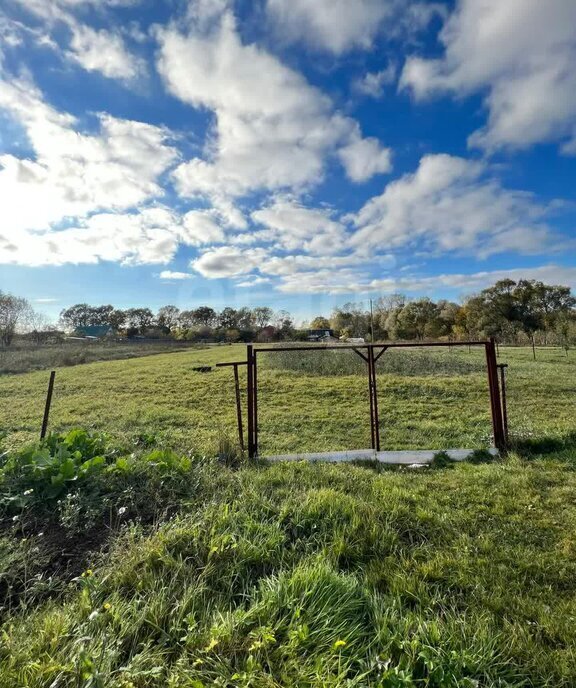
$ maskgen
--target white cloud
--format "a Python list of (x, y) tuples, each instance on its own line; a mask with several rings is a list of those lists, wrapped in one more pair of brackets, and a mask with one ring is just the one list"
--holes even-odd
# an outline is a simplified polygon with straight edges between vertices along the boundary
[(269, 278), (261, 277), (251, 277), (251, 278), (236, 283), (236, 286), (240, 288), (252, 288), (252, 287), (270, 283), (271, 280)]
[(363, 139), (359, 136), (353, 138), (350, 143), (340, 149), (338, 154), (346, 171), (348, 178), (355, 183), (359, 183), (367, 181), (375, 175), (390, 172), (392, 168), (391, 155), (390, 149), (382, 147), (377, 139), (372, 137)]
[(538, 205), (530, 194), (506, 189), (487, 175), (488, 169), (481, 163), (447, 155), (430, 155), (422, 158), (418, 170), (388, 184), (382, 194), (370, 199), (352, 220), (358, 228), (351, 242), (360, 251), (369, 251), (374, 247), (385, 246), (391, 249), (422, 244), (428, 250), (467, 252), (482, 257), (509, 250), (521, 253), (535, 253), (551, 249), (555, 238), (542, 220), (547, 208)]
[(118, 210), (127, 208), (164, 193), (158, 182), (159, 177), (177, 158), (177, 151), (167, 143), (168, 134), (166, 130), (144, 123), (114, 118), (105, 114), (99, 115), (99, 132), (92, 134), (81, 133), (75, 118), (45, 104), (39, 91), (27, 81), (14, 79), (10, 82), (0, 80), (0, 106), (24, 128), (35, 155), (34, 159), (6, 155), (0, 156), (0, 196), (3, 200), (0, 228), (3, 234), (32, 229), (43, 229), (68, 217), (82, 216), (102, 208)]
[(142, 62), (128, 52), (121, 37), (118, 35), (105, 30), (95, 30), (86, 26), (74, 25), (69, 55), (87, 71), (98, 71), (108, 78), (129, 80), (137, 77), (144, 69)]
[(187, 196), (204, 195), (214, 199), (242, 196), (257, 190), (301, 189), (321, 182), (326, 157), (360, 135), (356, 121), (334, 112), (332, 102), (319, 91), (309, 85), (303, 77), (257, 46), (243, 44), (238, 35), (233, 17), (226, 12), (207, 33), (195, 32), (185, 35), (174, 27), (157, 32), (160, 48), (158, 68), (171, 92), (180, 99), (198, 108), (207, 108), (215, 113), (213, 134), (206, 147), (204, 158), (197, 157), (179, 166), (174, 175), (175, 182), (180, 193)]
[(395, 0), (267, 0), (267, 13), (276, 29), (276, 34), (284, 40), (290, 42), (303, 40), (313, 47), (327, 50), (335, 54), (340, 54), (353, 48), (369, 49), (383, 21), (393, 15), (398, 4)]
[(445, 5), (427, 0), (420, 2), (413, 0), (267, 0), (266, 7), (268, 19), (275, 31), (275, 37), (282, 43), (305, 42), (310, 49), (317, 51), (324, 50), (337, 56), (354, 49), (371, 49), (378, 34), (385, 31), (388, 37), (411, 36), (427, 26), (435, 15), (444, 16), (446, 12)]
[(347, 238), (346, 229), (342, 224), (332, 219), (330, 212), (325, 210), (306, 208), (293, 199), (285, 198), (278, 198), (271, 204), (252, 213), (252, 219), (257, 223), (265, 226), (271, 231), (266, 235), (259, 237), (268, 241), (273, 241), (284, 249), (291, 251), (301, 250), (317, 254), (331, 254), (336, 253), (344, 247)]
[(213, 213), (209, 211), (194, 210), (187, 213), (183, 216), (181, 235), (185, 242), (192, 245), (197, 245), (218, 243), (222, 243), (225, 238), (225, 234), (222, 228), (217, 222)]
[(400, 290), (422, 292), (431, 292), (437, 290), (439, 286), (456, 289), (460, 289), (466, 294), (486, 287), (499, 280), (506, 279), (518, 280), (523, 279), (532, 279), (542, 281), (549, 284), (562, 284), (576, 288), (576, 267), (570, 267), (551, 264), (541, 266), (477, 272), (468, 274), (464, 273), (442, 274), (429, 277), (416, 276), (404, 278), (390, 278), (379, 280), (373, 280), (370, 285), (370, 289), (374, 291), (387, 291), (391, 292)]
[(86, 219), (77, 221), (65, 229), (16, 233), (7, 238), (0, 228), (0, 263), (11, 263), (31, 266), (96, 263), (100, 261), (113, 261), (128, 265), (135, 264), (165, 264), (173, 258), (179, 245), (179, 237), (172, 227), (173, 215), (167, 210), (152, 208), (133, 213), (98, 213)]
[(364, 95), (377, 99), (383, 96), (385, 86), (393, 84), (396, 79), (397, 67), (392, 61), (384, 69), (377, 72), (368, 72), (363, 77), (359, 78), (352, 84), (355, 91)]
[(159, 273), (160, 279), (169, 280), (182, 280), (193, 279), (194, 275), (190, 273), (174, 271), (166, 270)]
[[(107, 7), (129, 6), (136, 4), (141, 0), (13, 0), (29, 12), (44, 20), (46, 30), (56, 36), (59, 23), (68, 26), (71, 36), (67, 49), (63, 49), (63, 54), (88, 71), (96, 71), (108, 78), (132, 81), (145, 72), (144, 62), (129, 52), (119, 30), (95, 29), (79, 21), (73, 12), (89, 5), (101, 11)], [(58, 44), (51, 38), (45, 38), (44, 42), (54, 49), (58, 50)]]
[(368, 285), (363, 281), (364, 277), (359, 271), (348, 269), (335, 270), (327, 268), (306, 272), (298, 272), (284, 277), (277, 289), (284, 293), (293, 293), (297, 294), (314, 293), (341, 294), (366, 292), (370, 290)]
[(206, 250), (200, 257), (192, 261), (191, 267), (205, 277), (212, 279), (234, 277), (248, 274), (260, 266), (266, 258), (268, 254), (265, 250), (260, 248), (248, 249), (240, 249), (235, 247), (225, 246), (217, 248)]
[(440, 36), (446, 52), (442, 58), (429, 60), (413, 57), (406, 62), (401, 83), (412, 90), (417, 98), (428, 97), (442, 91), (451, 91), (459, 96), (488, 89), (486, 100), (489, 116), (487, 126), (473, 134), (470, 144), (490, 150), (501, 147), (523, 148), (543, 141), (563, 141), (565, 153), (576, 153), (576, 2), (572, 0), (461, 0), (447, 22)]

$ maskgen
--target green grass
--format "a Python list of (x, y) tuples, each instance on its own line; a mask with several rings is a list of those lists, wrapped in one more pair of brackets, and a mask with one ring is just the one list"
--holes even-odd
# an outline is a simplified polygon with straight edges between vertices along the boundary
[[(50, 426), (59, 431), (78, 426), (105, 431), (125, 442), (139, 433), (152, 433), (174, 448), (214, 454), (223, 436), (237, 441), (232, 371), (224, 368), (205, 374), (193, 371), (195, 366), (245, 358), (245, 346), (235, 345), (58, 369)], [(491, 428), (486, 379), (481, 351), (434, 352), (435, 375), (431, 375), (421, 359), (396, 362), (395, 372), (378, 371), (381, 446), (388, 449), (465, 447), (480, 448), (489, 445)], [(259, 416), (261, 450), (263, 454), (366, 448), (370, 446), (367, 380), (357, 371), (343, 375), (319, 374), (317, 370), (292, 370), (272, 367), (274, 354), (261, 354)], [(523, 441), (554, 441), (560, 445), (574, 432), (576, 377), (576, 359), (571, 351), (567, 358), (559, 349), (539, 350), (537, 362), (532, 361), (530, 349), (503, 349), (500, 360), (508, 362), (510, 428), (515, 437)], [(40, 431), (47, 380), (45, 371), (26, 374), (0, 377), (0, 429), (8, 430), (11, 447), (36, 438)], [(364, 364), (351, 351), (346, 360)], [(450, 361), (454, 364), (455, 375), (448, 375)], [(381, 360), (394, 356), (397, 352), (386, 352)], [(245, 398), (244, 374), (241, 389)], [(303, 353), (309, 359), (317, 354)]]
[(124, 340), (120, 341), (68, 340), (55, 344), (50, 343), (37, 345), (30, 342), (17, 341), (9, 347), (0, 347), (0, 375), (28, 372), (34, 370), (44, 370), (59, 367), (73, 366), (92, 362), (131, 358), (151, 355), (164, 352), (177, 351), (187, 348), (200, 348), (200, 345), (194, 345), (169, 339), (153, 341)]
[[(106, 553), (86, 555), (90, 571), (62, 585), (56, 596), (43, 602), (40, 594), (12, 613), (2, 628), (0, 655), (0, 686), (138, 686), (410, 686), (457, 687), (468, 686), (572, 686), (576, 684), (576, 556), (576, 477), (572, 466), (555, 462), (524, 462), (512, 456), (504, 462), (424, 471), (375, 471), (367, 467), (298, 463), (233, 470), (198, 458), (179, 476), (189, 486), (176, 512), (150, 529), (135, 523), (111, 529)], [(28, 550), (42, 551), (42, 537), (30, 529)]]
[[(226, 347), (68, 368), (58, 372), (52, 427), (88, 426), (106, 431), (106, 438), (77, 432), (44, 445), (16, 450), (38, 433), (47, 374), (41, 372), (0, 378), (1, 426), (9, 432), (0, 461), (0, 688), (199, 687), (432, 687), (566, 688), (576, 685), (576, 363), (556, 350), (541, 350), (535, 364), (528, 349), (502, 350), (501, 360), (509, 362), (510, 423), (519, 449), (500, 461), (452, 464), (440, 453), (433, 467), (416, 471), (357, 464), (246, 464), (228, 447), (225, 463), (215, 457), (224, 437), (235, 437), (235, 417), (231, 370), (195, 373), (194, 366), (244, 358), (244, 347)], [(422, 358), (407, 359), (408, 374), (379, 371), (382, 435), (390, 447), (483, 446), (489, 429), (486, 383), (478, 354), (454, 353), (458, 375), (442, 374), (446, 361), (437, 362), (434, 376), (422, 367)], [(266, 449), (295, 451), (368, 445), (366, 381), (358, 370), (339, 377), (316, 371), (275, 368), (264, 362), (260, 370), (262, 437)]]

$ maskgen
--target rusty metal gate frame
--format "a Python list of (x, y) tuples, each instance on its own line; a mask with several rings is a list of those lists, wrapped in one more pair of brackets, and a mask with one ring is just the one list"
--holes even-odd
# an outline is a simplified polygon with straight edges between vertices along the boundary
[[(495, 338), (483, 341), (400, 343), (339, 345), (279, 346), (265, 346), (256, 348), (253, 344), (247, 345), (247, 360), (234, 362), (217, 364), (217, 367), (233, 367), (234, 371), (238, 427), (240, 446), (244, 449), (244, 439), (238, 371), (238, 366), (247, 366), (247, 446), (249, 458), (253, 459), (258, 456), (258, 366), (257, 354), (262, 353), (273, 353), (283, 351), (304, 351), (308, 352), (330, 350), (352, 350), (367, 363), (367, 371), (370, 402), (370, 420), (372, 449), (380, 452), (380, 440), (377, 386), (376, 362), (389, 348), (405, 348), (471, 346), (484, 347), (485, 351), (494, 444), (499, 451), (505, 450), (507, 443), (507, 421), (504, 370), (505, 364), (497, 364)], [(500, 368), (502, 387), (501, 391), (498, 374)]]

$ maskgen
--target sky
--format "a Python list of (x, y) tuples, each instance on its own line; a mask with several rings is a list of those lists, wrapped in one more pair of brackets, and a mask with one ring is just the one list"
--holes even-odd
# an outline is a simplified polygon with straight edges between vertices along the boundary
[(52, 317), (74, 302), (111, 303), (118, 307), (175, 305), (181, 308), (268, 305), (306, 319), (347, 301), (364, 302), (393, 292), (457, 299), (503, 278), (530, 278), (576, 287), (576, 2), (572, 0), (217, 0), (2, 0), (0, 7), (0, 290), (18, 294)]

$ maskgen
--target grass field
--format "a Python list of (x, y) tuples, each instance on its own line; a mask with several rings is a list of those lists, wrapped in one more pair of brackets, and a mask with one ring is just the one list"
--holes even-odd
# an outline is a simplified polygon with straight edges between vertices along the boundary
[(131, 358), (181, 350), (185, 348), (202, 348), (198, 345), (194, 345), (184, 342), (176, 342), (170, 339), (141, 341), (136, 339), (102, 341), (70, 339), (59, 343), (38, 345), (31, 342), (16, 341), (9, 347), (0, 347), (0, 375), (22, 373), (34, 370), (43, 370), (77, 365), (92, 362)]
[[(193, 367), (246, 358), (244, 345), (233, 345), (204, 350), (192, 350), (123, 361), (88, 364), (58, 370), (50, 427), (56, 431), (79, 426), (105, 431), (123, 440), (150, 432), (175, 448), (215, 454), (222, 438), (237, 439), (232, 374), (228, 368), (206, 373), (194, 372)], [(490, 420), (487, 387), (482, 351), (455, 350), (430, 353), (431, 360), (398, 356), (396, 351), (384, 354), (378, 377), (382, 447), (387, 449), (464, 447), (479, 448), (489, 444)], [(305, 370), (294, 370), (276, 354), (262, 354), (259, 379), (260, 437), (262, 454), (364, 448), (370, 447), (367, 380), (356, 365), (364, 363), (351, 352), (336, 354), (346, 359), (328, 369), (321, 357), (331, 353), (312, 354), (304, 352), (300, 360), (308, 360)], [(537, 362), (532, 361), (530, 349), (504, 349), (499, 360), (508, 362), (510, 427), (517, 440), (570, 440), (576, 414), (576, 359), (572, 351), (567, 358), (559, 349), (539, 350)], [(0, 377), (0, 427), (8, 431), (10, 444), (32, 440), (39, 434), (48, 375), (44, 371), (27, 374)], [(346, 374), (335, 376), (339, 366)]]
[[(510, 423), (519, 447), (505, 458), (488, 463), (437, 464), (419, 471), (347, 464), (246, 464), (229, 454), (227, 463), (215, 458), (222, 438), (236, 436), (231, 370), (197, 374), (192, 367), (245, 357), (243, 346), (70, 367), (58, 372), (52, 427), (88, 426), (108, 432), (108, 439), (75, 433), (46, 447), (15, 451), (38, 434), (47, 375), (41, 372), (0, 378), (1, 428), (8, 431), (0, 472), (0, 687), (58, 688), (255, 687), (567, 688), (576, 685), (576, 363), (555, 350), (542, 350), (534, 363), (528, 350), (503, 350), (501, 360), (509, 363)], [(488, 442), (489, 422), (486, 383), (478, 354), (453, 351), (432, 362), (414, 358), (389, 363), (379, 372), (382, 436), (388, 447), (481, 446)], [(367, 380), (350, 362), (336, 364), (348, 374), (336, 378), (321, 359), (302, 371), (286, 360), (262, 362), (262, 438), (268, 451), (368, 446)], [(450, 355), (459, 374), (450, 375)]]

